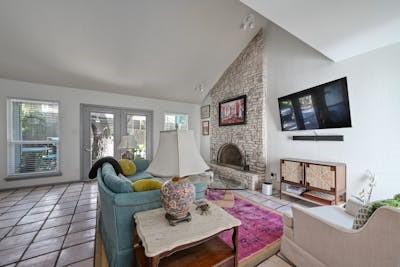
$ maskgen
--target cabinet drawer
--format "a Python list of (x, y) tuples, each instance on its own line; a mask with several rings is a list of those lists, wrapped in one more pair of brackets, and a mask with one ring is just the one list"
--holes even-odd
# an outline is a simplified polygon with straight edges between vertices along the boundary
[(295, 183), (304, 184), (304, 178), (303, 163), (283, 160), (281, 163), (281, 176), (284, 181), (287, 181)]
[(305, 171), (306, 183), (307, 185), (312, 187), (330, 191), (334, 191), (335, 189), (335, 178), (336, 168), (333, 166), (327, 166), (310, 164), (306, 164)]

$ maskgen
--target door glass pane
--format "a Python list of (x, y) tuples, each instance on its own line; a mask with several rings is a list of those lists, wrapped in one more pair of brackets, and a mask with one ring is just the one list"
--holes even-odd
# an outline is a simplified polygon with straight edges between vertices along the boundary
[(127, 134), (135, 137), (136, 143), (137, 144), (135, 148), (133, 148), (134, 156), (135, 159), (146, 159), (146, 139), (147, 135), (146, 124), (146, 116), (140, 115), (128, 114), (127, 117)]
[(188, 115), (186, 114), (176, 114), (168, 113), (166, 114), (165, 115), (165, 122), (164, 120), (165, 125), (164, 126), (164, 130), (176, 130), (174, 129), (188, 130)]
[(114, 156), (114, 114), (106, 113), (90, 112), (90, 137), (91, 165), (99, 159), (108, 156)]

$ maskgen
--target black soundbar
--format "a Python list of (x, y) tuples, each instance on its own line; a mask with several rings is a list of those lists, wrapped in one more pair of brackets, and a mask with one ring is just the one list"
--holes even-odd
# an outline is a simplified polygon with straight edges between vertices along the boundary
[(344, 136), (342, 135), (312, 135), (310, 136), (292, 136), (292, 139), (298, 141), (344, 141)]

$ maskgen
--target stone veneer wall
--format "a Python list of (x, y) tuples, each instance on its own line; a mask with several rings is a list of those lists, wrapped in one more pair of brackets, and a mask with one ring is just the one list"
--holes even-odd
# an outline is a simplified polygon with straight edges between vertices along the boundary
[(210, 167), (213, 171), (215, 175), (219, 175), (223, 177), (228, 177), (234, 180), (239, 181), (247, 185), (249, 190), (256, 190), (261, 188), (263, 179), (264, 179), (264, 174), (254, 173), (256, 172), (243, 171), (228, 167), (210, 163)]
[[(250, 169), (254, 168), (257, 161), (265, 164), (265, 144), (264, 140), (265, 136), (265, 104), (263, 70), (263, 59), (264, 41), (262, 29), (251, 41), (245, 49), (240, 54), (235, 61), (231, 64), (211, 90), (211, 109), (210, 132), (211, 136), (210, 141), (210, 151), (211, 161), (216, 161), (219, 148), (226, 143), (235, 143), (244, 155), (244, 150), (250, 159), (246, 162), (250, 165)], [(247, 95), (247, 123), (243, 125), (224, 126), (220, 127), (219, 122), (218, 106), (221, 101), (239, 96), (241, 95)]]

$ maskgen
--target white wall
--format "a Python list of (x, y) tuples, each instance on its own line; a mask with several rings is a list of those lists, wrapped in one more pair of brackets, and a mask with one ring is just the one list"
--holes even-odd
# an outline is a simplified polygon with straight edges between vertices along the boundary
[[(80, 179), (80, 103), (140, 109), (153, 110), (153, 145), (154, 143), (153, 155), (158, 147), (159, 131), (163, 130), (164, 116), (164, 112), (171, 112), (184, 113), (189, 115), (189, 128), (194, 130), (198, 146), (200, 143), (200, 106), (195, 104), (191, 104), (138, 97), (85, 90), (36, 84), (16, 81), (0, 79), (0, 126), (0, 148), (0, 189), (58, 182), (75, 181)], [(7, 150), (6, 105), (7, 97), (12, 97), (45, 100), (52, 100), (60, 102), (60, 154), (61, 162), (60, 166), (62, 174), (60, 177), (38, 178), (18, 181), (4, 181), (7, 174)]]
[[(266, 28), (266, 47), (264, 56), (267, 61), (267, 161), (269, 170), (279, 173), (279, 159), (289, 157), (342, 162), (347, 163), (347, 182), (348, 196), (359, 192), (365, 181), (366, 173), (368, 169), (377, 174), (377, 186), (374, 193), (373, 198), (377, 199), (391, 197), (396, 193), (400, 193), (400, 177), (399, 173), (400, 153), (400, 44), (394, 45), (336, 63), (329, 60), (296, 38), (272, 23)], [(297, 134), (313, 134), (313, 131), (281, 132), (280, 125), (277, 98), (301, 90), (339, 78), (347, 76), (352, 123), (353, 127), (349, 128), (326, 130), (318, 130), (317, 134), (339, 134), (344, 135), (345, 142), (326, 142), (292, 141), (290, 137)]]

